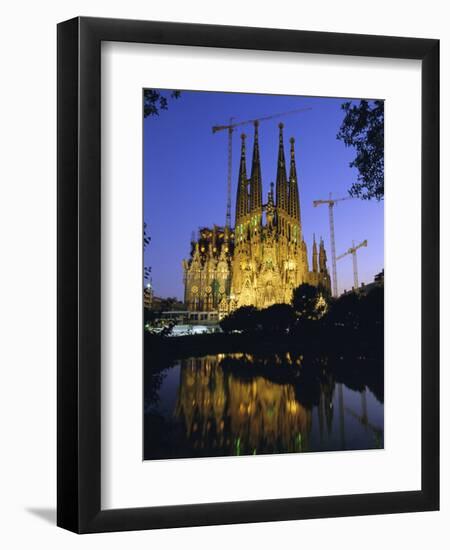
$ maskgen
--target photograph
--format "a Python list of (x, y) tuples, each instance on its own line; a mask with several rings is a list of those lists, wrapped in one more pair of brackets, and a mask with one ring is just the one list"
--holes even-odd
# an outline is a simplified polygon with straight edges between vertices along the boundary
[(117, 550), (119, 546), (221, 550), (250, 546), (270, 550), (284, 542), (321, 549), (344, 546), (346, 550), (378, 550), (382, 539), (417, 550), (448, 547), (450, 486), (444, 465), (450, 462), (450, 401), (440, 389), (450, 387), (450, 350), (450, 245), (449, 186), (450, 168), (450, 109), (442, 99), (450, 94), (450, 37), (444, 2), (363, 4), (353, 0), (300, 3), (173, 1), (169, 3), (85, 1), (43, 2), (5, 2), (2, 51), (3, 209), (0, 218), (2, 241), (2, 363), (6, 376), (0, 403), (2, 419), (1, 547), (10, 550), (41, 546), (46, 550)]
[(144, 407), (143, 460), (356, 450), (384, 449), (384, 102), (380, 99), (329, 98), (180, 90), (143, 89), (143, 239)]

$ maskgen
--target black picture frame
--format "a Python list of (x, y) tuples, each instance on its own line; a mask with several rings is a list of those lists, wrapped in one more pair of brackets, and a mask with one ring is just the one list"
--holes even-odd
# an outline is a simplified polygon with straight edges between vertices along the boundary
[[(240, 27), (78, 17), (58, 24), (58, 136), (58, 297), (57, 506), (57, 525), (78, 533), (84, 533), (270, 521), (438, 510), (439, 504), (439, 40)], [(146, 43), (374, 57), (422, 60), (422, 177), (421, 198), (422, 203), (421, 378), (421, 491), (414, 491), (216, 503), (105, 510), (101, 510), (101, 427), (100, 406), (101, 384), (100, 352), (101, 332), (101, 260), (100, 114), (101, 110), (100, 71), (101, 41)]]

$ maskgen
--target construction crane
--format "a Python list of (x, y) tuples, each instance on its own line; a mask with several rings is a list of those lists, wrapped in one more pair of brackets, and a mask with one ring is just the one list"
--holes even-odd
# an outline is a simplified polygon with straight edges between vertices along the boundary
[(349, 196), (337, 199), (332, 199), (331, 192), (329, 198), (330, 199), (318, 200), (313, 201), (313, 206), (316, 207), (320, 205), (324, 204), (328, 205), (329, 209), (330, 240), (331, 247), (332, 265), (332, 292), (334, 297), (338, 296), (337, 278), (336, 257), (335, 242), (334, 219), (333, 209), (335, 204), (340, 201), (349, 200), (353, 198)]
[(337, 261), (352, 253), (353, 265), (354, 288), (357, 293), (359, 286), (358, 277), (357, 260), (357, 256), (356, 251), (362, 247), (367, 247), (369, 241), (365, 240), (355, 246), (354, 240), (352, 243), (352, 246), (345, 252), (336, 258)]
[(228, 134), (228, 152), (227, 175), (227, 198), (226, 221), (226, 227), (231, 228), (231, 199), (232, 177), (232, 137), (234, 129), (237, 127), (258, 122), (269, 120), (313, 109), (310, 107), (308, 108), (303, 108), (270, 115), (233, 123), (233, 117), (229, 118), (229, 125), (217, 125), (212, 127), (212, 132), (214, 134), (220, 131), (227, 130)]

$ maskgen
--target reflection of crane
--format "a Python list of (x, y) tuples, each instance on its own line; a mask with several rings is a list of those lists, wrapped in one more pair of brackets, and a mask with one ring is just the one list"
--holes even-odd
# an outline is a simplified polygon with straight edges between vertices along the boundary
[(368, 417), (367, 404), (366, 389), (365, 387), (361, 394), (361, 415), (358, 415), (355, 411), (348, 407), (345, 407), (345, 411), (356, 419), (366, 430), (370, 430), (374, 435), (376, 441), (381, 441), (383, 430), (379, 427), (370, 422)]
[(230, 118), (228, 125), (217, 125), (212, 127), (212, 132), (216, 133), (223, 130), (228, 130), (228, 162), (227, 185), (227, 199), (226, 222), (226, 227), (230, 229), (231, 223), (231, 197), (232, 175), (232, 135), (235, 128), (244, 125), (272, 119), (297, 113), (304, 111), (310, 110), (313, 108), (303, 108), (294, 110), (242, 121), (234, 123), (232, 122), (233, 118)]
[(332, 199), (330, 194), (330, 198), (326, 200), (317, 200), (313, 201), (313, 206), (316, 207), (322, 204), (327, 204), (329, 208), (330, 241), (331, 246), (332, 266), (332, 286), (333, 296), (336, 297), (338, 296), (337, 280), (336, 257), (335, 243), (334, 220), (333, 208), (335, 203), (346, 200), (353, 199), (350, 196), (337, 199)]
[(352, 254), (353, 264), (354, 286), (354, 290), (357, 291), (359, 287), (358, 277), (357, 260), (357, 255), (356, 253), (359, 248), (363, 247), (367, 247), (368, 242), (369, 241), (365, 240), (355, 246), (354, 241), (352, 242), (352, 246), (345, 252), (336, 258), (337, 261), (349, 254)]

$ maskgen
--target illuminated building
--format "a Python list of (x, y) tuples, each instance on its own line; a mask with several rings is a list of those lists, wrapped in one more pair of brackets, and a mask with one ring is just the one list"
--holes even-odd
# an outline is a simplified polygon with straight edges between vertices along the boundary
[(153, 288), (150, 282), (149, 282), (144, 289), (144, 308), (149, 309), (151, 309), (153, 304), (154, 297)]
[(289, 175), (286, 165), (283, 138), (283, 124), (279, 124), (279, 145), (276, 184), (271, 183), (265, 204), (263, 203), (262, 178), (258, 137), (258, 122), (255, 126), (251, 171), (249, 178), (247, 174), (245, 135), (240, 136), (242, 140), (236, 202), (234, 231), (226, 227), (201, 228), (197, 240), (193, 239), (190, 259), (183, 262), (186, 306), (189, 311), (208, 311), (217, 310), (222, 316), (238, 307), (249, 305), (264, 308), (277, 303), (291, 303), (293, 289), (303, 283), (330, 288), (330, 278), (326, 263), (326, 254), (323, 242), (320, 238), (319, 246), (313, 241), (310, 271), (308, 260), (307, 247), (303, 236), (294, 144), (294, 138), (290, 138), (290, 156)]

